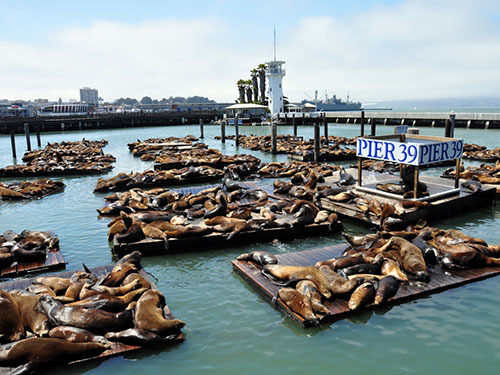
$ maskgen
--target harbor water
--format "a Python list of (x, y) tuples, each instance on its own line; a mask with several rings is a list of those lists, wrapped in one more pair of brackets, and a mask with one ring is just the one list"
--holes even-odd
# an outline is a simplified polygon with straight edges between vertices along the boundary
[[(157, 283), (174, 315), (186, 322), (184, 342), (173, 346), (146, 349), (107, 359), (71, 367), (51, 370), (53, 374), (229, 374), (305, 374), (309, 373), (358, 374), (497, 374), (500, 361), (500, 334), (498, 314), (500, 307), (500, 277), (491, 278), (389, 308), (379, 308), (369, 312), (360, 312), (347, 319), (322, 327), (303, 329), (276, 310), (233, 272), (230, 261), (241, 253), (256, 250), (266, 250), (274, 253), (293, 252), (345, 242), (339, 233), (288, 241), (256, 242), (205, 251), (143, 258), (143, 266), (157, 279)], [(25, 229), (54, 231), (59, 237), (61, 248), (69, 270), (81, 269), (83, 261), (90, 268), (112, 263), (112, 257), (107, 241), (107, 219), (99, 219), (96, 210), (104, 205), (103, 194), (92, 193), (99, 176), (61, 178), (66, 185), (65, 192), (36, 201), (22, 202), (0, 202), (0, 232), (9, 229), (20, 232)], [(102, 177), (109, 177), (121, 172), (142, 171), (152, 167), (152, 163), (135, 158), (128, 150), (127, 143), (152, 137), (199, 135), (199, 125), (52, 133), (42, 135), (42, 143), (67, 141), (107, 139), (110, 143), (103, 149), (117, 158), (113, 171)], [(445, 228), (455, 228), (493, 244), (500, 244), (500, 209), (488, 206), (431, 224)], [(228, 154), (251, 153), (267, 162), (288, 160), (284, 154), (275, 156), (235, 147), (233, 141), (227, 140), (225, 145), (213, 138), (220, 133), (220, 126), (205, 125), (205, 143)], [(455, 129), (455, 137), (493, 148), (499, 145), (500, 130)], [(329, 125), (329, 135), (354, 137), (360, 133), (358, 125)], [(0, 136), (0, 167), (13, 163), (9, 136)], [(269, 127), (240, 127), (240, 134), (269, 134)], [(420, 128), (423, 135), (444, 135), (444, 128)], [(368, 228), (346, 221), (345, 225), (350, 232), (368, 232)], [(17, 135), (18, 162), (26, 144), (24, 135)], [(299, 126), (299, 135), (312, 139), (313, 127)], [(393, 133), (393, 126), (377, 126), (377, 134)], [(421, 172), (439, 176), (444, 168), (435, 168)], [(293, 127), (279, 127), (279, 134), (292, 134)], [(233, 134), (233, 127), (228, 127), (225, 134)]]

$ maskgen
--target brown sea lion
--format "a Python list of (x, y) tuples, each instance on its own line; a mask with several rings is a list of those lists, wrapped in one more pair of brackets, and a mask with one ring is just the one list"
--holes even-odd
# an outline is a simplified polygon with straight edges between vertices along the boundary
[(0, 290), (0, 343), (6, 343), (21, 339), (25, 334), (23, 322), (20, 315), (19, 308), (14, 298), (7, 292), (3, 290)]
[(385, 184), (376, 184), (376, 188), (383, 191), (395, 194), (400, 194), (400, 195), (404, 194), (406, 190), (405, 189), (404, 185), (402, 185), (391, 183), (387, 183)]
[(296, 290), (298, 291), (306, 297), (310, 299), (310, 303), (314, 313), (325, 314), (329, 314), (330, 312), (326, 306), (321, 302), (322, 298), (320, 293), (313, 282), (308, 280), (300, 280), (296, 286)]
[(213, 232), (213, 228), (204, 226), (187, 225), (189, 226), (179, 226), (178, 229), (171, 231), (167, 231), (165, 232), (169, 238), (178, 238), (195, 237), (199, 237), (207, 235)]
[(315, 264), (315, 267), (318, 268), (323, 265), (326, 265), (331, 267), (333, 271), (344, 268), (352, 266), (357, 264), (364, 263), (364, 260), (362, 256), (342, 256), (334, 258), (324, 261), (320, 261)]
[(380, 265), (376, 264), (366, 263), (358, 263), (358, 264), (348, 267), (342, 269), (343, 274), (347, 275), (347, 276), (351, 275), (360, 274), (380, 274)]
[(71, 282), (69, 278), (64, 278), (52, 276), (47, 276), (45, 277), (37, 277), (33, 282), (33, 284), (39, 284), (44, 285), (49, 287), (57, 294), (58, 294), (66, 290), (71, 284)]
[(398, 280), (403, 282), (407, 282), (408, 280), (407, 276), (403, 273), (399, 266), (394, 260), (390, 259), (384, 259), (381, 266), (380, 270), (382, 275), (386, 276), (390, 275), (394, 277)]
[(377, 250), (379, 253), (383, 253), (385, 250), (389, 250), (393, 246), (399, 249), (402, 260), (402, 266), (404, 270), (417, 278), (417, 280), (427, 282), (429, 281), (429, 277), (425, 260), (420, 249), (408, 241), (400, 237), (392, 237), (386, 244)]
[(169, 247), (168, 242), (168, 238), (166, 234), (166, 233), (152, 225), (143, 223), (141, 226), (143, 232), (145, 236), (151, 238), (156, 239), (160, 239), (164, 241), (164, 245), (166, 251)]
[(171, 336), (165, 337), (165, 338), (159, 335), (147, 330), (135, 328), (131, 328), (126, 330), (118, 332), (110, 332), (105, 334), (105, 338), (111, 341), (116, 341), (127, 345), (142, 346), (154, 345), (163, 343), (169, 340), (169, 338), (175, 338), (175, 336), (169, 337)]
[(351, 293), (355, 288), (361, 284), (362, 280), (361, 278), (353, 277), (350, 281), (343, 278), (331, 269), (329, 266), (324, 265), (319, 267), (319, 271), (328, 279), (330, 289), (334, 295), (343, 295)]
[(117, 234), (125, 232), (127, 228), (121, 219), (118, 219), (115, 223), (110, 226), (108, 232), (108, 242), (111, 242)]
[(48, 366), (52, 363), (60, 364), (87, 357), (97, 355), (106, 350), (106, 346), (99, 343), (76, 343), (55, 338), (43, 338), (33, 337), (0, 346), (0, 366), (11, 367), (18, 366), (10, 374), (22, 374), (31, 372)]
[(55, 292), (49, 287), (45, 285), (40, 285), (32, 284), (26, 288), (28, 292), (30, 292), (37, 295), (47, 295), (51, 296), (55, 298), (56, 296)]
[(144, 239), (145, 237), (140, 224), (139, 222), (134, 222), (129, 226), (125, 232), (119, 233), (115, 235), (116, 240), (120, 243), (132, 243), (140, 241)]
[(107, 348), (111, 347), (110, 346), (110, 342), (103, 336), (95, 335), (91, 332), (83, 329), (70, 326), (58, 326), (51, 329), (48, 333), (49, 337), (63, 339), (72, 342), (91, 342), (98, 343), (102, 345)]
[(378, 286), (375, 293), (374, 305), (379, 305), (384, 301), (392, 297), (397, 293), (399, 286), (399, 282), (394, 276), (390, 275), (383, 278), (383, 279), (378, 282)]
[(140, 298), (136, 306), (134, 320), (135, 328), (148, 330), (163, 336), (174, 332), (178, 332), (185, 324), (185, 322), (175, 319), (166, 319), (164, 315), (163, 309), (165, 305), (165, 299), (162, 293), (157, 290), (147, 290)]
[(127, 276), (122, 282), (124, 285), (129, 283), (134, 280), (139, 280), (139, 287), (142, 288), (151, 289), (151, 283), (148, 281), (139, 273), (134, 272), (127, 275)]
[(50, 324), (48, 319), (40, 304), (40, 296), (23, 290), (14, 290), (10, 292), (17, 304), (21, 320), (25, 329), (34, 333), (40, 337), (48, 335), (50, 328)]
[(92, 308), (99, 309), (110, 312), (120, 312), (128, 308), (129, 304), (134, 300), (139, 298), (148, 288), (141, 288), (132, 291), (122, 296), (114, 296), (104, 293), (94, 294), (90, 296), (80, 300), (67, 304), (65, 306), (77, 306), (87, 308)]
[(115, 265), (111, 272), (98, 282), (98, 286), (99, 285), (111, 287), (115, 287), (119, 286), (129, 273), (138, 272), (138, 268), (132, 264), (124, 263)]
[(343, 232), (342, 235), (346, 240), (348, 242), (352, 245), (357, 246), (366, 245), (370, 245), (379, 238), (379, 234), (378, 233), (363, 235), (359, 235), (355, 236), (347, 234), (348, 233)]
[(294, 288), (281, 288), (278, 292), (279, 297), (292, 311), (296, 313), (302, 317), (308, 322), (312, 324), (318, 324), (318, 321), (314, 313), (309, 299), (302, 294)]
[(326, 298), (330, 298), (331, 294), (328, 280), (317, 268), (310, 266), (292, 266), (273, 264), (268, 264), (263, 267), (262, 272), (266, 275), (270, 275), (274, 278), (285, 281), (294, 280), (298, 281), (303, 280), (309, 280), (313, 282), (322, 295)]
[(40, 302), (52, 325), (68, 325), (88, 330), (97, 333), (111, 331), (120, 331), (129, 327), (132, 321), (131, 311), (126, 311), (118, 313), (112, 313), (95, 309), (87, 309), (79, 307), (71, 307), (63, 305), (58, 301), (49, 296), (40, 296)]
[(430, 241), (429, 243), (437, 248), (441, 257), (442, 264), (450, 268), (475, 268), (491, 266), (492, 267), (496, 267), (500, 266), (500, 259), (499, 259), (485, 255), (473, 247), (473, 244), (461, 243), (450, 245), (436, 241)]
[(365, 282), (375, 280), (380, 281), (385, 277), (387, 277), (383, 275), (371, 274), (352, 274), (354, 275), (349, 275), (348, 278), (350, 280), (356, 280), (354, 279), (362, 280), (362, 282)]
[(372, 302), (373, 302), (375, 294), (375, 289), (372, 283), (366, 282), (357, 287), (356, 289), (352, 294), (348, 302), (348, 306), (350, 310), (355, 310)]
[(240, 260), (249, 260), (254, 261), (254, 262), (263, 266), (267, 264), (277, 264), (278, 260), (275, 255), (265, 251), (255, 251), (248, 253), (243, 253), (235, 259)]
[(70, 279), (71, 284), (66, 290), (64, 296), (57, 297), (58, 300), (64, 303), (74, 301), (79, 298), (80, 293), (82, 289), (86, 282), (86, 281), (90, 281), (94, 283), (97, 282), (97, 276), (96, 276), (90, 272), (84, 272), (80, 271), (73, 274)]
[(139, 280), (134, 280), (127, 284), (122, 286), (114, 287), (107, 286), (103, 285), (98, 285), (93, 281), (87, 280), (79, 293), (80, 300), (85, 299), (93, 295), (105, 293), (111, 296), (121, 296), (126, 294), (135, 289), (139, 284)]

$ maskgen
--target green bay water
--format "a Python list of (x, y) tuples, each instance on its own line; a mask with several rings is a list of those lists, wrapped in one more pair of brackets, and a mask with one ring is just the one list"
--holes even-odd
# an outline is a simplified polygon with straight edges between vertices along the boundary
[[(158, 279), (157, 283), (174, 315), (186, 322), (184, 342), (177, 345), (142, 350), (96, 362), (50, 371), (55, 374), (108, 374), (112, 372), (124, 374), (264, 374), (279, 373), (300, 374), (309, 373), (372, 374), (497, 374), (500, 361), (500, 332), (498, 328), (500, 304), (500, 278), (490, 278), (397, 306), (354, 314), (351, 318), (318, 328), (302, 329), (294, 322), (284, 317), (232, 271), (230, 261), (244, 251), (267, 250), (276, 253), (293, 252), (345, 242), (339, 233), (295, 240), (247, 243), (208, 251), (143, 258), (143, 266)], [(64, 192), (37, 201), (25, 202), (0, 202), (0, 231), (11, 229), (19, 232), (25, 229), (54, 231), (60, 237), (60, 245), (69, 270), (81, 269), (83, 262), (91, 268), (112, 263), (112, 256), (106, 240), (108, 220), (98, 220), (96, 209), (104, 205), (103, 194), (92, 194), (98, 176), (61, 178), (67, 186)], [(152, 167), (152, 162), (144, 162), (128, 153), (127, 143), (152, 137), (199, 135), (199, 125), (175, 126), (42, 134), (42, 143), (68, 141), (106, 139), (110, 143), (103, 149), (117, 158), (113, 171), (101, 177), (109, 177), (121, 172), (142, 171)], [(432, 223), (443, 228), (455, 228), (493, 244), (500, 243), (500, 210), (494, 207), (486, 207)], [(285, 155), (274, 156), (235, 147), (233, 141), (227, 140), (225, 145), (212, 138), (220, 133), (220, 126), (205, 125), (205, 143), (228, 154), (250, 152), (265, 161), (286, 161)], [(500, 138), (500, 130), (455, 129), (455, 135), (467, 142), (496, 147)], [(0, 136), (0, 166), (13, 164), (9, 136)], [(330, 124), (328, 134), (351, 137), (359, 134), (359, 126)], [(269, 134), (269, 127), (240, 127), (240, 134)], [(419, 128), (424, 135), (444, 135), (444, 128)], [(346, 229), (355, 232), (367, 232), (367, 228), (345, 220)], [(24, 151), (26, 143), (24, 135), (17, 135), (18, 157)], [(312, 127), (299, 126), (299, 135), (312, 139)], [(377, 134), (393, 133), (393, 126), (377, 126)], [(292, 134), (293, 127), (279, 127), (279, 134)], [(438, 176), (442, 171), (442, 167), (422, 172)], [(233, 128), (227, 127), (226, 134), (233, 134)]]

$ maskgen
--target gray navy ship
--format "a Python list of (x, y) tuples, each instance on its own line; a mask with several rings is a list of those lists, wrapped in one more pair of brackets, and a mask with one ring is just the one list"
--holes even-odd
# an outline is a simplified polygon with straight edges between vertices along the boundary
[(316, 89), (314, 100), (304, 100), (300, 103), (304, 104), (307, 103), (311, 103), (315, 105), (317, 111), (354, 111), (362, 109), (362, 102), (354, 102), (349, 100), (349, 95), (347, 96), (347, 100), (345, 101), (335, 95), (334, 95), (330, 99), (326, 93), (324, 99), (318, 99), (318, 92)]

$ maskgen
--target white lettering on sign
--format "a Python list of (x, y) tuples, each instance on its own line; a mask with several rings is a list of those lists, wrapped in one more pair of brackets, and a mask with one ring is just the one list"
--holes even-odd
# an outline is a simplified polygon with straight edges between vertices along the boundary
[(362, 138), (358, 138), (357, 143), (357, 156), (359, 157), (382, 160), (405, 164), (416, 165), (422, 165), (460, 158), (463, 152), (463, 140), (457, 140), (441, 142), (419, 143), (406, 142), (408, 143)]

